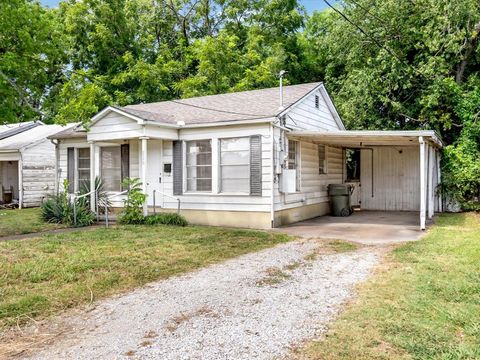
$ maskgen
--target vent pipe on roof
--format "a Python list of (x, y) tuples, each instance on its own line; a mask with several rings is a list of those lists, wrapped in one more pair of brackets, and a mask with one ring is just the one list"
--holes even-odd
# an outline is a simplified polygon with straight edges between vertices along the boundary
[(279, 89), (280, 94), (279, 95), (279, 104), (280, 102), (279, 110), (283, 110), (284, 109), (283, 102), (283, 78), (287, 71), (283, 70), (282, 69), (279, 73), (280, 84)]

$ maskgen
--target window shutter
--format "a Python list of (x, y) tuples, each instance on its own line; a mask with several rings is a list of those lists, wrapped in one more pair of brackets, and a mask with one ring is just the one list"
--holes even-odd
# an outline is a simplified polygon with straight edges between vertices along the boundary
[[(130, 176), (130, 172), (129, 163), (130, 163), (129, 158), (130, 153), (129, 148), (129, 144), (122, 144), (121, 147), (121, 181), (123, 182), (124, 179), (129, 177)], [(122, 185), (122, 191), (127, 190)]]
[(76, 150), (72, 147), (68, 147), (67, 150), (67, 171), (68, 189), (68, 193), (74, 193), (75, 183), (75, 159), (74, 150)]
[(173, 195), (182, 195), (183, 191), (183, 141), (173, 141)]
[(250, 136), (250, 195), (261, 196), (262, 194), (262, 160), (261, 139), (260, 135)]

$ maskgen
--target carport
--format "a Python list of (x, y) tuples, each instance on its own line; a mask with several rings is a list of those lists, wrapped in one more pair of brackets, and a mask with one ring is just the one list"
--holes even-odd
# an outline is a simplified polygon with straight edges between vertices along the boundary
[[(361, 131), (291, 131), (288, 135), (289, 139), (342, 148), (345, 160), (347, 151), (353, 151), (358, 154), (359, 172), (358, 178), (354, 180), (356, 184), (355, 203), (359, 209), (364, 210), (405, 212), (416, 212), (421, 231), (425, 229), (427, 219), (431, 219), (435, 212), (442, 212), (442, 203), (440, 195), (436, 191), (437, 186), (440, 182), (440, 150), (443, 143), (434, 131), (373, 131), (363, 130)], [(344, 174), (344, 182), (351, 182)], [(348, 172), (344, 165), (344, 173)]]

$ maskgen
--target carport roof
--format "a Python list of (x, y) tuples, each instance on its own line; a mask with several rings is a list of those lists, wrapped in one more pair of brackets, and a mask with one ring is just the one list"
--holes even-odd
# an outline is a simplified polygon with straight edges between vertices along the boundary
[(436, 132), (431, 130), (400, 131), (392, 130), (381, 131), (373, 130), (358, 130), (336, 131), (305, 131), (290, 131), (287, 136), (291, 139), (305, 140), (320, 144), (359, 148), (373, 146), (410, 146), (419, 144), (419, 137), (423, 137), (424, 140), (431, 143), (440, 148), (443, 146), (442, 142)]

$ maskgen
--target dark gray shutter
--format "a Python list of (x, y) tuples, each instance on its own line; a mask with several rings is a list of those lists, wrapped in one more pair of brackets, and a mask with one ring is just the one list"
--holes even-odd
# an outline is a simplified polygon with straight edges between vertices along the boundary
[(250, 136), (250, 195), (262, 196), (262, 158), (261, 139), (261, 135)]
[[(129, 150), (129, 144), (122, 144), (121, 147), (121, 175), (122, 183), (125, 178), (128, 178), (130, 173), (129, 164), (130, 163), (129, 158), (130, 151)], [(123, 185), (122, 187), (122, 191), (127, 189), (123, 189)]]
[(183, 191), (183, 141), (173, 141), (173, 195), (182, 195)]
[(76, 150), (72, 147), (68, 147), (67, 150), (67, 173), (68, 187), (68, 191), (69, 193), (73, 193), (74, 191), (75, 177), (75, 159), (74, 150)]

